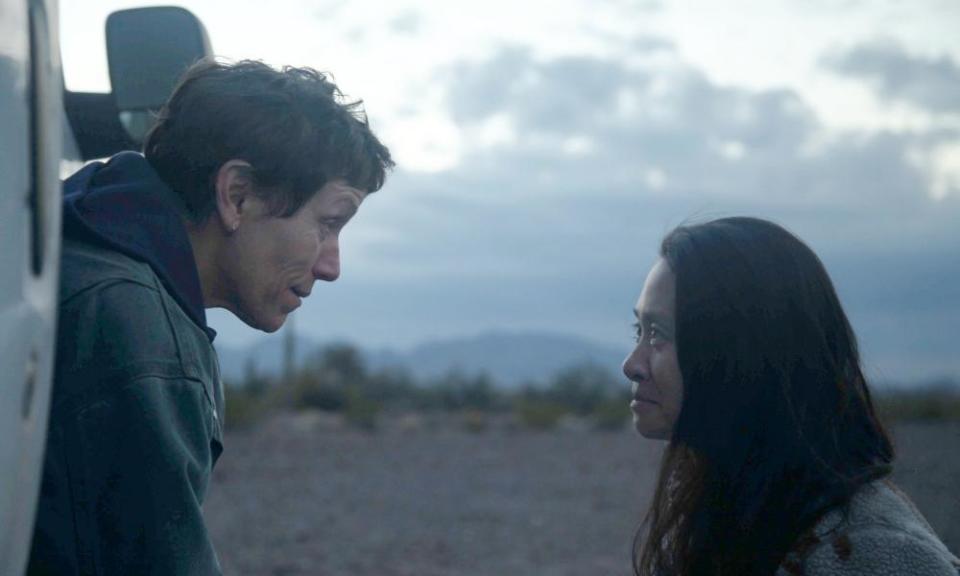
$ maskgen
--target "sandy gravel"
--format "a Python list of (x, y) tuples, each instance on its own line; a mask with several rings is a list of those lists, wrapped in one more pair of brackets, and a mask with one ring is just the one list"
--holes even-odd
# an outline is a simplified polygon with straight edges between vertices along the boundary
[[(469, 433), (455, 422), (433, 424), (415, 419), (391, 422), (374, 435), (342, 428), (337, 422), (311, 415), (277, 417), (251, 432), (230, 434), (204, 510), (226, 574), (249, 575), (483, 575), (629, 575), (631, 537), (651, 492), (660, 446), (629, 433), (596, 433), (571, 426), (549, 433), (529, 432), (498, 424), (481, 433)], [(904, 425), (895, 431), (902, 458), (896, 477), (954, 552), (960, 549), (960, 425)]]

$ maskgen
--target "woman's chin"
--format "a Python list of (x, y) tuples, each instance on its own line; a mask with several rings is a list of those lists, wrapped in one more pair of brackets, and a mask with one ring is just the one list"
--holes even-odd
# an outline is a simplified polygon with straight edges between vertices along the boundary
[(634, 414), (634, 428), (642, 437), (652, 440), (669, 440), (670, 436), (670, 430), (663, 426), (656, 425), (643, 419)]
[(262, 315), (238, 316), (244, 323), (253, 328), (266, 333), (273, 333), (279, 330), (285, 323), (288, 314), (279, 311), (269, 315)]

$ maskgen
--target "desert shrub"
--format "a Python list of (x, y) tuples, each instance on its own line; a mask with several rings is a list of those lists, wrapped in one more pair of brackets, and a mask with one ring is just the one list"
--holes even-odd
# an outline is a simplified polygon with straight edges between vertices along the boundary
[(355, 385), (346, 387), (345, 394), (345, 404), (343, 413), (344, 417), (348, 424), (363, 430), (372, 431), (377, 428), (378, 420), (378, 416), (381, 410), (381, 405), (375, 399), (370, 396), (358, 385)]
[(349, 409), (348, 389), (356, 386), (365, 388), (368, 383), (368, 373), (360, 351), (349, 344), (334, 344), (321, 349), (294, 378), (292, 400), (295, 408), (339, 412)]
[(600, 403), (595, 406), (591, 415), (591, 419), (596, 430), (604, 431), (617, 431), (622, 430), (630, 418), (630, 412), (627, 399), (619, 398), (611, 398)]
[(244, 374), (240, 385), (245, 393), (255, 397), (263, 396), (269, 391), (271, 382), (270, 378), (260, 373), (253, 358), (247, 358), (244, 367)]
[(480, 433), (486, 431), (489, 427), (489, 417), (485, 412), (478, 410), (465, 410), (462, 415), (462, 423), (465, 430), (472, 433)]
[(270, 379), (258, 372), (252, 360), (248, 360), (245, 365), (242, 379), (238, 382), (233, 381), (225, 382), (223, 388), (225, 408), (224, 423), (227, 430), (239, 430), (250, 429), (260, 422), (264, 417), (276, 407), (276, 399)]
[(292, 400), (295, 409), (315, 409), (325, 411), (337, 412), (343, 410), (347, 403), (346, 392), (345, 388), (331, 385), (323, 380), (314, 372), (307, 370), (297, 375), (293, 383)]
[(224, 422), (226, 429), (230, 431), (251, 429), (263, 419), (270, 409), (270, 404), (266, 395), (258, 390), (251, 391), (237, 385), (224, 385), (224, 399), (225, 409)]
[(381, 404), (401, 411), (405, 411), (422, 409), (423, 399), (423, 391), (418, 385), (408, 369), (401, 367), (389, 367), (370, 374), (363, 383), (364, 390), (371, 396), (377, 398)]
[(560, 404), (546, 399), (528, 398), (520, 398), (515, 405), (515, 412), (521, 424), (529, 428), (539, 430), (549, 430), (554, 429), (562, 418), (569, 412), (567, 408)]
[(368, 374), (365, 362), (360, 351), (355, 347), (349, 344), (334, 344), (323, 348), (320, 352), (309, 364), (313, 371), (322, 375), (329, 385), (336, 387), (342, 387), (352, 384), (366, 382)]
[(429, 404), (442, 410), (451, 411), (473, 410), (487, 412), (499, 409), (502, 403), (502, 399), (488, 374), (482, 372), (475, 375), (468, 375), (459, 370), (454, 369), (431, 382), (427, 392), (431, 396)]
[(619, 395), (623, 388), (607, 369), (590, 363), (572, 366), (556, 374), (546, 390), (546, 395), (550, 400), (567, 408), (573, 413), (579, 416), (588, 416), (592, 414), (602, 405)]
[(944, 387), (928, 387), (912, 390), (903, 390), (883, 392), (877, 395), (877, 403), (881, 418), (888, 422), (905, 421), (931, 421), (960, 420), (960, 390)]

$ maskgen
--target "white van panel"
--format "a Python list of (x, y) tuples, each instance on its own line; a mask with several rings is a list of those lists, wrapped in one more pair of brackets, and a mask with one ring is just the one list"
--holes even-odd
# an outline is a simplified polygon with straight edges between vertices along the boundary
[[(0, 217), (0, 400), (0, 574), (22, 575), (27, 559), (40, 480), (52, 375), (55, 328), (61, 196), (59, 180), (62, 128), (62, 90), (55, 2), (43, 0), (0, 0)], [(31, 58), (31, 22), (35, 23), (34, 52), (38, 57)], [(42, 259), (34, 259), (34, 250), (43, 245)], [(40, 208), (42, 214), (34, 221), (32, 205)], [(32, 200), (36, 184), (38, 201)], [(35, 235), (35, 222), (40, 233)]]

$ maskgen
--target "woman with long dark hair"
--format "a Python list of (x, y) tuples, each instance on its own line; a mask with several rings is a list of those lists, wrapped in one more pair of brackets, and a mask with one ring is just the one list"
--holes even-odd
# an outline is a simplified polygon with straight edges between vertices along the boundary
[(633, 571), (642, 576), (842, 574), (911, 574), (957, 576), (960, 564), (940, 541), (903, 493), (886, 480), (895, 454), (888, 435), (878, 419), (861, 368), (855, 336), (822, 263), (803, 242), (776, 224), (755, 218), (737, 217), (678, 227), (666, 236), (636, 306), (637, 345), (622, 366), (633, 387), (632, 410), (636, 429), (645, 437), (668, 440), (653, 500), (634, 544)]

